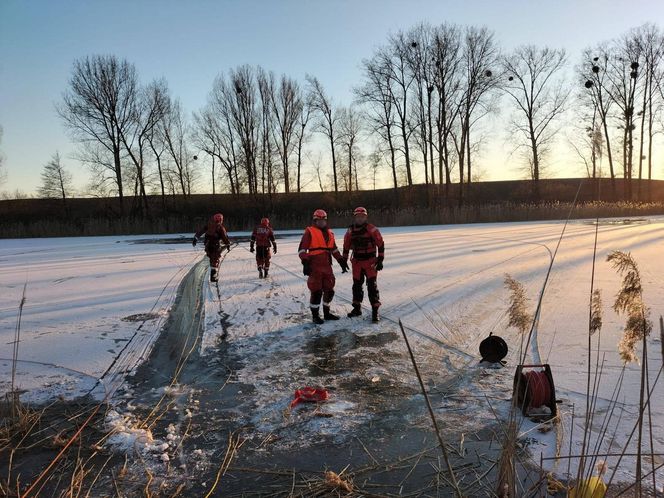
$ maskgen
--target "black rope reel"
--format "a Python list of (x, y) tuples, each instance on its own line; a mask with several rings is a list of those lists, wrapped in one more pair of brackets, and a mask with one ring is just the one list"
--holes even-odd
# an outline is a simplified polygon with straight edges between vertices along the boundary
[(488, 337), (481, 342), (479, 346), (479, 351), (482, 358), (481, 362), (497, 363), (501, 362), (506, 356), (508, 352), (508, 347), (505, 341), (500, 337), (491, 332)]

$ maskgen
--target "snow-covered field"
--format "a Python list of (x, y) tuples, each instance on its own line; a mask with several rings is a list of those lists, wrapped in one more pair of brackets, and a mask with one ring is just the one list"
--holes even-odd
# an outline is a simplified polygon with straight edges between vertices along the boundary
[[(106, 372), (102, 387), (95, 390), (97, 397), (117, 387), (124, 374), (132, 370), (145, 356), (163, 324), (179, 282), (203, 253), (187, 244), (160, 244), (153, 236), (0, 241), (0, 393), (9, 390), (12, 348), (19, 304), (25, 282), (28, 286), (21, 324), (17, 386), (26, 390), (23, 400), (44, 400), (57, 395), (69, 397), (88, 392)], [(499, 398), (509, 396), (519, 341), (517, 331), (507, 329), (508, 294), (502, 283), (507, 272), (525, 285), (533, 310), (564, 222), (384, 228), (386, 245), (385, 269), (378, 278), (385, 320), (379, 327), (397, 330), (396, 322), (400, 318), (413, 336), (430, 344), (430, 351), (446, 350), (446, 363), (437, 366), (443, 373), (477, 369), (478, 345), (490, 332), (502, 336), (509, 344), (508, 366), (495, 379), (495, 387), (485, 381), (481, 395), (494, 388)], [(252, 254), (240, 245), (223, 261), (220, 284), (220, 300), (211, 286), (206, 286), (206, 328), (201, 346), (203, 355), (222, 339), (231, 342), (265, 336), (262, 353), (287, 358), (287, 338), (302, 332), (302, 318), (308, 316), (308, 294), (296, 253), (299, 236), (281, 237), (269, 280), (258, 280)], [(571, 453), (577, 455), (582, 434), (585, 400), (588, 305), (595, 224), (578, 220), (567, 225), (545, 293), (536, 344), (542, 359), (551, 365), (563, 419), (563, 455), (570, 452), (569, 434), (575, 425)], [(655, 320), (664, 312), (664, 282), (662, 278), (662, 244), (664, 240), (664, 219), (651, 218), (637, 221), (605, 220), (600, 223), (595, 284), (603, 292), (603, 320), (601, 349), (605, 356), (597, 410), (598, 426), (607, 409), (622, 366), (616, 347), (625, 321), (611, 309), (621, 279), (605, 260), (612, 250), (630, 251), (638, 263), (643, 280), (644, 296)], [(634, 363), (627, 367), (617, 407), (600, 451), (619, 452), (636, 419), (640, 367)], [(655, 453), (664, 451), (664, 396), (660, 378), (652, 402)], [(344, 314), (350, 308), (351, 278), (337, 269), (337, 294), (332, 309)], [(651, 383), (662, 363), (660, 336), (654, 332), (649, 341)], [(271, 378), (249, 363), (237, 374), (240, 381), (262, 386)], [(553, 454), (555, 437), (534, 431), (528, 435), (541, 441), (532, 445), (533, 453)], [(352, 330), (367, 326), (366, 322), (343, 318), (337, 325)], [(371, 379), (397, 374), (377, 367), (367, 373)], [(471, 380), (460, 388), (470, 396), (477, 393)], [(488, 409), (474, 420), (490, 421), (494, 416)], [(496, 401), (494, 408), (503, 414), (509, 403)], [(436, 370), (427, 362), (429, 378), (436, 378)], [(398, 375), (409, 375), (411, 366), (406, 364)], [(565, 473), (566, 461), (555, 470)], [(532, 430), (533, 425), (525, 424), (522, 431)], [(219, 322), (221, 304), (224, 327)], [(284, 341), (273, 341), (274, 333)], [(339, 405), (338, 410), (354, 409)]]

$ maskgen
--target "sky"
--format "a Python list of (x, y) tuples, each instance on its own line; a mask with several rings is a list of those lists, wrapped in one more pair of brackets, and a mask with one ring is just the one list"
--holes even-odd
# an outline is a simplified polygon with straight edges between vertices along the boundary
[[(66, 88), (74, 60), (93, 54), (114, 54), (135, 64), (142, 82), (165, 76), (171, 90), (189, 112), (197, 111), (204, 105), (215, 76), (241, 64), (260, 65), (279, 74), (284, 73), (303, 81), (306, 73), (317, 76), (336, 103), (350, 104), (353, 87), (361, 81), (360, 63), (394, 31), (411, 27), (421, 21), (484, 25), (493, 30), (505, 51), (524, 43), (566, 48), (573, 63), (585, 47), (617, 36), (648, 21), (664, 25), (664, 2), (660, 0), (546, 0), (468, 0), (464, 1), (432, 0), (324, 0), (243, 1), (99, 0), (94, 1), (0, 0), (0, 125), (3, 129), (0, 152), (3, 156), (7, 177), (0, 190), (33, 193), (40, 184), (40, 172), (56, 150), (80, 187), (87, 181), (87, 171), (71, 157), (75, 148), (55, 109)], [(478, 162), (487, 170), (486, 179), (517, 178), (520, 174), (507, 155), (504, 132), (496, 120), (496, 129)], [(580, 165), (558, 160), (559, 176), (579, 176)]]

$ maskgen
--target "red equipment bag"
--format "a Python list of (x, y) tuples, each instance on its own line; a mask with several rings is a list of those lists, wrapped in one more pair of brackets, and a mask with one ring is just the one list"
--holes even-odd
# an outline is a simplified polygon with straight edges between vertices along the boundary
[(294, 398), (290, 405), (290, 408), (294, 408), (298, 404), (301, 402), (321, 402), (325, 401), (329, 399), (329, 394), (327, 390), (322, 388), (315, 388), (308, 386), (295, 390)]

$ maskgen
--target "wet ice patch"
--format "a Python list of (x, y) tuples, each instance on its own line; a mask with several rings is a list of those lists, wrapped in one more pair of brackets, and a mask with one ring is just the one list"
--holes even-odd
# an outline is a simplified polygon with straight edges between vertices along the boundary
[(334, 415), (344, 415), (351, 412), (358, 405), (349, 401), (339, 400), (331, 400), (326, 403), (321, 407), (321, 411)]

